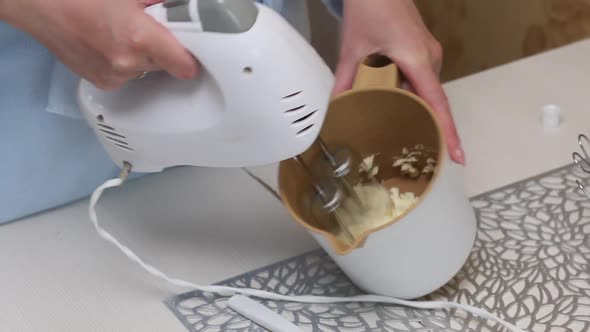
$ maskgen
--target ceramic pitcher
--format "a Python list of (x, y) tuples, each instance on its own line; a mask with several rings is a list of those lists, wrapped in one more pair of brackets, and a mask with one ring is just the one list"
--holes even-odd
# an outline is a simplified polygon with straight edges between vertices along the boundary
[[(390, 187), (394, 186), (403, 191), (412, 191), (418, 198), (411, 208), (382, 226), (368, 231), (351, 243), (344, 243), (327, 229), (312, 218), (304, 203), (304, 193), (311, 191), (310, 176), (293, 160), (282, 161), (279, 167), (279, 190), (281, 198), (295, 221), (307, 229), (311, 235), (357, 286), (367, 292), (407, 299), (417, 298), (437, 290), (451, 279), (461, 268), (471, 251), (476, 236), (476, 221), (473, 209), (463, 190), (460, 174), (460, 167), (450, 160), (442, 130), (434, 112), (421, 98), (399, 87), (400, 75), (397, 66), (387, 58), (380, 56), (370, 56), (359, 66), (353, 88), (333, 98), (320, 136), (327, 145), (334, 146), (344, 144), (364, 157), (374, 155), (374, 162), (379, 165), (378, 180)], [(406, 149), (419, 145), (429, 147), (435, 152), (436, 163), (432, 174), (415, 178), (404, 176), (399, 168), (393, 168), (394, 158)], [(319, 153), (318, 147), (314, 145), (301, 156), (302, 160), (312, 161)]]

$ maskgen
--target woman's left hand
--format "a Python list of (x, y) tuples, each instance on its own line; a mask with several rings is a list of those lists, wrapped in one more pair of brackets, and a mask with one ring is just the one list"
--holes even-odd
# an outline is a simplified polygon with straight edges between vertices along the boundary
[(412, 0), (372, 0), (368, 1), (352, 0), (344, 0), (344, 6), (341, 49), (339, 61), (336, 72), (336, 80), (333, 93), (337, 94), (351, 88), (356, 74), (356, 69), (363, 59), (369, 55), (378, 53), (389, 57), (398, 67), (408, 81), (406, 87), (414, 92), (428, 103), (436, 113), (443, 128), (451, 158), (457, 163), (464, 164), (465, 158), (451, 112), (448, 100), (439, 79), (442, 62), (442, 48), (428, 30)]

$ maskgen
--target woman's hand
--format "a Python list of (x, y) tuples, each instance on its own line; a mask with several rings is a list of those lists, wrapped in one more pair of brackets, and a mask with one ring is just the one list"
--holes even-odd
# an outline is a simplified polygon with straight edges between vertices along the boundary
[(368, 1), (352, 0), (344, 0), (344, 11), (340, 59), (336, 72), (336, 80), (334, 90), (335, 95), (351, 88), (356, 72), (357, 67), (366, 56), (377, 53), (390, 57), (396, 64), (409, 82), (408, 88), (412, 90), (429, 104), (438, 115), (446, 137), (451, 158), (459, 164), (465, 164), (465, 158), (450, 110), (449, 104), (440, 82), (439, 77), (442, 61), (442, 48), (425, 26), (417, 9), (412, 0), (372, 0)]
[(67, 66), (78, 75), (90, 81), (100, 88), (107, 90), (117, 89), (127, 81), (136, 78), (145, 72), (163, 70), (180, 79), (189, 79), (195, 76), (198, 70), (198, 62), (184, 49), (167, 29), (144, 12), (145, 6), (163, 1), (161, 0), (26, 0), (1, 1), (1, 18), (10, 24), (28, 33), (51, 51)]

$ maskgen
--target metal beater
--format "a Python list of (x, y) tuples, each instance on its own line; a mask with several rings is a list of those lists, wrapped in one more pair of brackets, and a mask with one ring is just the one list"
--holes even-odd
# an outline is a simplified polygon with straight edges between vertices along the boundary
[(304, 160), (298, 156), (293, 158), (304, 170), (312, 180), (315, 195), (312, 200), (312, 210), (315, 208), (317, 212), (330, 215), (336, 222), (349, 241), (354, 240), (354, 236), (347, 224), (342, 220), (336, 210), (342, 208), (342, 204), (346, 198), (350, 197), (356, 202), (358, 210), (364, 210), (365, 206), (355, 190), (353, 185), (348, 177), (352, 172), (354, 166), (353, 157), (353, 151), (348, 147), (344, 146), (337, 149), (331, 149), (319, 136), (315, 142), (320, 146), (322, 154), (318, 164), (322, 165), (327, 165), (328, 170), (328, 174), (324, 174), (320, 171), (312, 169)]
[(345, 235), (348, 240), (351, 241), (355, 238), (347, 225), (335, 212), (341, 205), (345, 197), (343, 192), (339, 186), (331, 179), (320, 179), (300, 157), (298, 156), (292, 158), (304, 169), (304, 171), (311, 177), (313, 187), (315, 194), (311, 198), (310, 207), (313, 215), (324, 214), (331, 216), (337, 223), (339, 227)]

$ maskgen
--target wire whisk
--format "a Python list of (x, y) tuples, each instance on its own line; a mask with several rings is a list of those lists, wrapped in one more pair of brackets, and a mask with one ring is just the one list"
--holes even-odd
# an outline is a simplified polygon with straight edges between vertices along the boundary
[[(590, 158), (586, 150), (586, 146), (590, 147), (590, 140), (583, 134), (578, 135), (578, 144), (581, 150), (582, 154), (578, 152), (574, 152), (572, 155), (574, 162), (578, 167), (580, 169), (586, 174), (590, 174)], [(586, 191), (584, 186), (580, 180), (576, 180), (576, 182), (581, 191), (585, 194), (590, 201), (590, 194)]]

